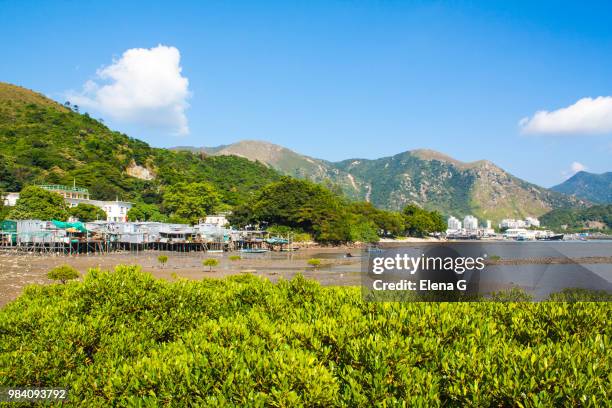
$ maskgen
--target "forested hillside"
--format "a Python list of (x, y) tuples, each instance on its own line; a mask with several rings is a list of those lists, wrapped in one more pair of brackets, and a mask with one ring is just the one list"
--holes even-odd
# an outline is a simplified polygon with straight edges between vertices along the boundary
[(77, 106), (63, 106), (39, 94), (11, 84), (0, 83), (0, 191), (20, 191), (26, 184), (58, 183), (88, 187), (93, 199), (120, 199), (158, 204), (162, 202), (162, 187), (181, 183), (208, 182), (218, 189), (222, 202), (232, 205), (242, 202), (253, 192), (279, 178), (278, 172), (264, 165), (234, 156), (209, 157), (205, 155), (154, 148), (144, 142), (107, 128), (102, 122), (91, 117), (86, 113), (79, 113)]
[(576, 210), (577, 209), (562, 209), (554, 210), (544, 215), (540, 220), (543, 225), (549, 228), (558, 230), (563, 226), (570, 230), (612, 230), (612, 204), (608, 205), (597, 205), (589, 208)]

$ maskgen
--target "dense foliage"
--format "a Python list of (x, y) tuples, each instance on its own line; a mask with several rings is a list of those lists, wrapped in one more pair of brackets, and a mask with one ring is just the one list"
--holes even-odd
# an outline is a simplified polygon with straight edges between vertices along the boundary
[(129, 221), (142, 221), (163, 222), (167, 222), (168, 218), (166, 215), (162, 214), (158, 206), (151, 204), (147, 204), (143, 202), (136, 202), (127, 214)]
[(57, 193), (40, 188), (36, 186), (28, 186), (22, 190), (20, 196), (15, 205), (8, 214), (8, 218), (15, 220), (33, 219), (44, 220), (55, 220), (66, 221), (69, 215), (67, 205), (63, 197)]
[(344, 214), (344, 207), (341, 198), (325, 188), (321, 186), (305, 180), (300, 180), (289, 177), (283, 177), (282, 179), (265, 187), (247, 203), (235, 209), (229, 220), (232, 225), (241, 226), (253, 224), (277, 225), (289, 227), (313, 234), (316, 239), (322, 241), (350, 241), (350, 232), (349, 223)]
[(568, 230), (596, 230), (598, 226), (604, 227), (600, 229), (612, 229), (612, 204), (608, 205), (598, 205), (583, 209), (560, 209), (552, 211), (539, 218), (542, 225), (552, 229), (559, 230), (565, 225)]
[(446, 230), (446, 222), (440, 213), (436, 211), (427, 211), (415, 205), (407, 205), (402, 212), (408, 234), (415, 236), (423, 236), (432, 233), (441, 232)]
[(179, 183), (166, 187), (163, 194), (163, 200), (162, 205), (164, 209), (174, 222), (196, 224), (207, 215), (212, 213), (218, 209), (221, 203), (219, 194), (215, 188), (209, 183), (203, 182), (197, 183)]
[(80, 203), (77, 206), (73, 207), (68, 210), (70, 216), (75, 218), (82, 222), (87, 222), (99, 220), (107, 220), (107, 215), (105, 211), (99, 207), (90, 204)]
[(283, 231), (284, 227), (289, 231), (310, 233), (317, 241), (330, 242), (346, 242), (350, 241), (375, 242), (382, 236), (398, 236), (407, 233), (414, 236), (421, 236), (445, 230), (447, 225), (438, 211), (428, 211), (414, 205), (407, 206), (402, 213), (379, 209), (367, 202), (350, 202), (327, 188), (309, 181), (284, 176), (282, 179), (267, 186), (244, 205), (236, 207), (229, 219), (234, 226), (263, 225), (270, 227), (275, 231)]
[(20, 298), (0, 310), (0, 386), (40, 386), (69, 387), (70, 406), (325, 406), (492, 406), (603, 406), (610, 400), (611, 332), (612, 305), (608, 303), (364, 303), (358, 287), (324, 287), (300, 277), (274, 284), (250, 275), (217, 280), (165, 282), (139, 272), (136, 267), (118, 267), (114, 273), (91, 271), (82, 282), (29, 287)]

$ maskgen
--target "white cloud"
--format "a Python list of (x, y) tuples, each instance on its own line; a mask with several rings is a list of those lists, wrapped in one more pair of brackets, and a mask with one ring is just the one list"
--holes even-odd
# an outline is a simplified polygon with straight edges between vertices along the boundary
[(561, 172), (564, 177), (569, 178), (571, 177), (578, 172), (587, 170), (587, 167), (583, 164), (579, 162), (575, 161), (571, 163), (570, 168), (571, 169), (567, 170)]
[(527, 117), (520, 120), (519, 125), (523, 133), (528, 134), (599, 134), (612, 133), (612, 96), (602, 96), (595, 98), (583, 98), (568, 107), (552, 111), (538, 111), (531, 118)]
[(180, 53), (178, 48), (159, 45), (151, 49), (139, 48), (129, 49), (109, 66), (103, 67), (96, 72), (96, 78), (85, 83), (81, 92), (68, 92), (67, 97), (73, 103), (98, 112), (120, 122), (142, 125), (149, 127), (165, 129), (179, 135), (189, 134), (188, 120), (185, 111), (189, 106), (187, 101), (190, 96), (188, 79), (181, 74)]
[(586, 166), (581, 163), (577, 162), (572, 162), (570, 168), (573, 173), (575, 173), (586, 170), (587, 168)]

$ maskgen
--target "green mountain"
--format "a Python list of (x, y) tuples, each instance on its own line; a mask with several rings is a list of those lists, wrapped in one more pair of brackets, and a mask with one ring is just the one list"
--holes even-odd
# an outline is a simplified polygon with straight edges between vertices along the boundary
[(242, 158), (229, 156), (209, 157), (203, 154), (154, 148), (144, 142), (111, 130), (99, 121), (75, 111), (77, 107), (63, 106), (35, 92), (10, 84), (0, 83), (0, 191), (20, 191), (26, 184), (74, 184), (89, 188), (92, 198), (107, 199), (142, 200), (149, 203), (160, 204), (162, 187), (182, 182), (210, 182), (221, 192), (223, 201), (228, 204), (235, 204), (243, 201), (250, 193), (258, 190), (270, 182), (279, 179), (280, 175), (268, 166)]
[(549, 190), (527, 182), (512, 175), (488, 161), (465, 163), (431, 150), (414, 150), (374, 160), (352, 159), (334, 163), (302, 155), (280, 146), (260, 141), (242, 141), (235, 144), (211, 148), (186, 148), (191, 150), (202, 151), (215, 156), (231, 154), (261, 162), (283, 173), (339, 186), (349, 197), (369, 201), (379, 207), (396, 210), (413, 203), (428, 209), (436, 209), (448, 214), (460, 216), (471, 214), (496, 221), (502, 218), (512, 217), (539, 216), (557, 208), (583, 207), (589, 205), (587, 201)]
[(607, 205), (595, 205), (591, 207), (582, 209), (560, 209), (554, 210), (544, 215), (540, 219), (542, 225), (552, 229), (559, 230), (564, 226), (569, 230), (612, 230), (612, 204)]
[(306, 179), (319, 183), (336, 185), (349, 197), (355, 199), (363, 199), (367, 190), (366, 185), (354, 179), (352, 175), (336, 167), (334, 163), (302, 155), (284, 147), (264, 141), (250, 140), (244, 140), (233, 144), (214, 147), (176, 147), (172, 150), (183, 150), (203, 153), (214, 156), (223, 156), (232, 155), (263, 163), (283, 174)]
[(597, 174), (581, 171), (564, 182), (551, 188), (553, 190), (562, 193), (571, 195), (591, 201), (595, 203), (612, 203), (612, 172)]

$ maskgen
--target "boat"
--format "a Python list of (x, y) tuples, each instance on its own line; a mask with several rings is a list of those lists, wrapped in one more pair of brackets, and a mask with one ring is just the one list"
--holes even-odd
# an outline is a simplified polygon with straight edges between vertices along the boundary
[(267, 249), (253, 248), (247, 248), (245, 249), (240, 249), (240, 252), (245, 253), (265, 253), (269, 251)]
[(552, 235), (548, 235), (535, 238), (542, 241), (558, 241), (563, 240), (564, 236), (564, 234), (554, 234)]

